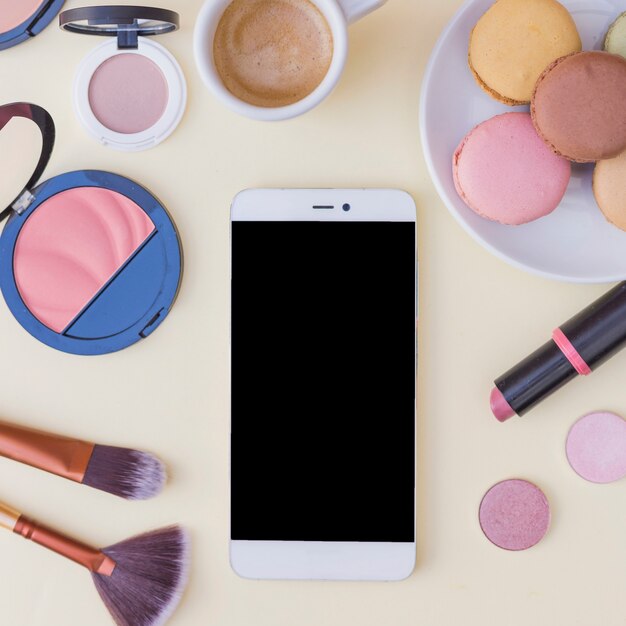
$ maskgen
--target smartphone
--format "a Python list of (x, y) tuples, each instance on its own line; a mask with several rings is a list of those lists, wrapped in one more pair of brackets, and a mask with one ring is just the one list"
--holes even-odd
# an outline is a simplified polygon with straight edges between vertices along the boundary
[(410, 195), (398, 190), (315, 189), (260, 189), (241, 192), (234, 200), (231, 213), (231, 566), (241, 577), (257, 579), (398, 580), (408, 577), (415, 566), (415, 434), (417, 258), (416, 249), (416, 207)]

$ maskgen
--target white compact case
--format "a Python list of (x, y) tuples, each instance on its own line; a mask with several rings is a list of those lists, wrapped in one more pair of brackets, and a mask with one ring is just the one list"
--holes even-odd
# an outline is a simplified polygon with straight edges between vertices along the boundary
[(179, 28), (179, 15), (175, 12), (159, 8), (131, 6), (96, 6), (68, 10), (60, 14), (60, 27), (69, 32), (113, 38), (94, 49), (80, 64), (75, 79), (73, 93), (75, 110), (82, 124), (91, 135), (106, 146), (123, 151), (139, 151), (151, 148), (162, 142), (176, 129), (185, 111), (187, 96), (186, 81), (180, 65), (167, 49), (146, 37), (169, 33)]

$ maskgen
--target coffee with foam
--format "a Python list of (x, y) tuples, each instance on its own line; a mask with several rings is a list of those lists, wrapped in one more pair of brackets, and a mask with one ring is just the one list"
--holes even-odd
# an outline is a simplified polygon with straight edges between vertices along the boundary
[(214, 59), (216, 68), (226, 88), (237, 98), (252, 105), (271, 108), (286, 106), (300, 101), (309, 95), (321, 84), (329, 69), (333, 56), (333, 39), (330, 27), (320, 10), (309, 0), (234, 0), (225, 11), (219, 23), (214, 40)]

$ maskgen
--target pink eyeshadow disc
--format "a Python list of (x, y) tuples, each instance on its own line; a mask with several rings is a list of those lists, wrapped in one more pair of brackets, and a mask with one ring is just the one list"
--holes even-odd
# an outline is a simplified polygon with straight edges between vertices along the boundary
[(34, 15), (42, 4), (44, 0), (0, 0), (0, 34), (8, 32), (25, 22)]
[(66, 328), (147, 239), (154, 230), (154, 225), (146, 213), (132, 200), (114, 191), (93, 187), (81, 187), (64, 191), (48, 199), (29, 216), (19, 234), (16, 244), (13, 261), (16, 284), (21, 297), (29, 311), (43, 324), (59, 334)]
[(123, 134), (135, 134), (149, 129), (159, 121), (165, 112), (169, 98), (169, 88), (163, 72), (151, 59), (140, 54), (123, 53), (112, 57), (103, 62), (95, 71), (91, 79), (88, 92), (89, 104), (94, 115), (101, 124), (112, 131)]
[(595, 483), (608, 483), (616, 481), (626, 476), (626, 421), (618, 415), (608, 412), (597, 412), (583, 416), (572, 427), (568, 435), (566, 446), (566, 452), (569, 463), (576, 473), (586, 480)]
[(513, 479), (500, 482), (492, 487), (484, 496), (479, 508), (479, 522), (486, 537), (495, 545), (506, 550), (517, 551), (528, 549), (537, 544), (546, 535), (550, 522), (551, 515), (549, 503), (543, 492), (535, 485), (527, 481), (518, 479)]

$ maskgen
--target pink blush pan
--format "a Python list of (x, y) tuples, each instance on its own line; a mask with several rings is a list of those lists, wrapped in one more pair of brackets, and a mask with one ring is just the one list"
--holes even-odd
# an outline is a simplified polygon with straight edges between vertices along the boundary
[(500, 482), (492, 487), (483, 498), (479, 511), (479, 521), (484, 534), (494, 545), (507, 550), (518, 551), (527, 549), (537, 544), (545, 535), (549, 527), (551, 515), (548, 500), (541, 490), (535, 485), (527, 481), (518, 479), (513, 479)]
[(0, 33), (5, 33), (10, 31), (31, 18), (42, 5), (43, 0), (0, 0)]
[(121, 194), (107, 189), (94, 187), (78, 187), (61, 192), (44, 202), (27, 220), (20, 232), (16, 243), (13, 262), (16, 285), (24, 304), (41, 323), (57, 333), (62, 333), (150, 236), (155, 228), (147, 214), (134, 202)]
[(139, 54), (124, 53), (114, 56), (103, 62), (94, 72), (89, 85), (89, 104), (94, 115), (103, 126), (117, 133), (132, 134), (143, 132), (154, 126), (162, 117), (167, 107), (169, 96), (169, 89), (163, 72), (151, 59)]
[(626, 421), (616, 414), (605, 412), (598, 412), (589, 414), (579, 419), (570, 430), (567, 440), (566, 447), (567, 458), (574, 471), (586, 480), (596, 483), (608, 483), (616, 481), (626, 476)]

